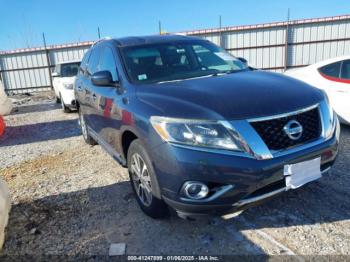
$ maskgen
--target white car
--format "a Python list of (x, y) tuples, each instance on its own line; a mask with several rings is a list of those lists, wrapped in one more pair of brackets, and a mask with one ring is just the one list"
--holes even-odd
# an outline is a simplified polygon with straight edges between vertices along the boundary
[(325, 91), (330, 99), (330, 102), (342, 123), (350, 125), (350, 55), (330, 59), (310, 65), (310, 66), (286, 71), (285, 74), (292, 77), (303, 81)]
[(5, 237), (5, 229), (8, 223), (10, 210), (11, 210), (11, 200), (9, 188), (4, 180), (0, 178), (0, 251), (2, 248), (4, 243)]
[(61, 104), (63, 111), (69, 113), (72, 109), (76, 109), (76, 101), (74, 93), (74, 85), (75, 79), (79, 69), (80, 61), (72, 61), (68, 62), (64, 62), (57, 64), (53, 73), (52, 72), (53, 81), (53, 85), (56, 97), (56, 101)]
[(0, 79), (0, 117), (2, 114), (2, 116), (10, 114), (12, 109), (12, 103), (10, 99), (8, 98), (6, 94), (2, 83)]

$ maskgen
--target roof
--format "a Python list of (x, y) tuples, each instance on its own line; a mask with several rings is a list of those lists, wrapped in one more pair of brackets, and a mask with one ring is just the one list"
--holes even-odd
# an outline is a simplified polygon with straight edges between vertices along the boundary
[(164, 43), (177, 41), (196, 40), (204, 40), (201, 38), (191, 36), (187, 36), (172, 34), (169, 35), (159, 35), (141, 36), (129, 37), (119, 38), (113, 39), (119, 47), (120, 46), (124, 47), (127, 46), (132, 46), (146, 44)]
[(343, 55), (345, 56), (340, 56), (332, 58), (331, 58), (317, 62), (313, 64), (309, 65), (309, 67), (315, 67), (317, 68), (322, 66), (325, 65), (333, 63), (340, 61), (346, 60), (350, 60), (350, 55)]
[(56, 65), (63, 64), (79, 63), (82, 61), (80, 60), (67, 60), (69, 61), (64, 61), (56, 63)]

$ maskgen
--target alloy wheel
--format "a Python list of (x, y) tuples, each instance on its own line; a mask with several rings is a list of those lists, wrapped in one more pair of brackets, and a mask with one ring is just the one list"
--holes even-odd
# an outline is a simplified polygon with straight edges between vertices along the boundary
[(88, 138), (87, 130), (84, 118), (82, 114), (80, 113), (79, 115), (81, 128), (84, 139), (87, 140)]
[(150, 206), (152, 202), (152, 189), (150, 175), (146, 164), (142, 157), (138, 154), (136, 153), (132, 155), (131, 170), (131, 175), (134, 188), (139, 199), (142, 203), (142, 204), (146, 206)]

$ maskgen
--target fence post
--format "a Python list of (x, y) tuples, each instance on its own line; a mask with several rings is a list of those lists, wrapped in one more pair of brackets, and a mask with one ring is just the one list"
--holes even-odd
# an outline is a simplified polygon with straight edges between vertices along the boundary
[(220, 14), (219, 19), (219, 46), (223, 48), (224, 48), (222, 38), (222, 17)]
[(288, 66), (288, 51), (289, 30), (290, 13), (290, 9), (288, 8), (287, 22), (286, 26), (285, 41), (285, 52), (284, 57), (285, 55), (284, 64), (284, 71), (286, 71)]
[(53, 83), (52, 79), (51, 64), (49, 54), (49, 50), (47, 48), (46, 42), (45, 35), (46, 34), (42, 33), (43, 41), (46, 57), (47, 65), (49, 74), (50, 82), (51, 89), (53, 89)]

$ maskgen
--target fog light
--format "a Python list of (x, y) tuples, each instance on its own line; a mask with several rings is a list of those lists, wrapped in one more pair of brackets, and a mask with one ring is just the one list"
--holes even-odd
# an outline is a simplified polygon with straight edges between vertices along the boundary
[(186, 182), (184, 186), (183, 191), (186, 196), (191, 199), (199, 200), (204, 198), (208, 195), (209, 191), (208, 186), (201, 182), (196, 182), (190, 181), (192, 182)]

